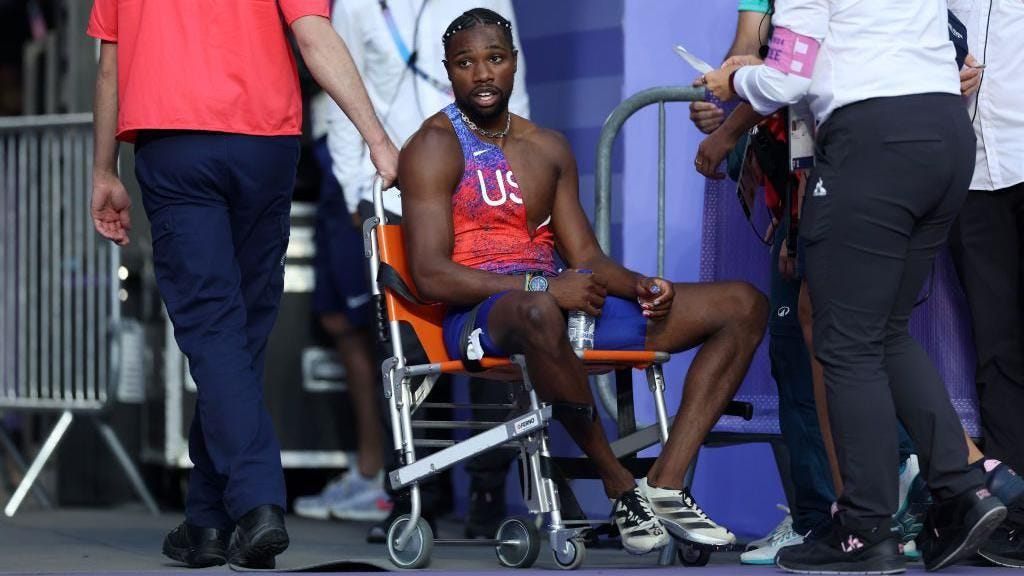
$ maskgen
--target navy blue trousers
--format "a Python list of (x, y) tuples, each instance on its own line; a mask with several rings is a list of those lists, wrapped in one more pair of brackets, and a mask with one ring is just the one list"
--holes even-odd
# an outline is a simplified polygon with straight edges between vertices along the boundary
[(186, 502), (186, 520), (199, 527), (230, 528), (243, 514), (264, 503), (285, 507), (285, 489), (279, 446), (263, 398), (264, 355), (267, 339), (277, 315), (283, 287), (284, 258), (289, 236), (289, 210), (299, 153), (298, 138), (172, 131), (148, 131), (141, 134), (136, 145), (136, 175), (142, 189), (144, 206), (152, 228), (154, 262), (157, 284), (172, 323), (177, 343), (187, 358), (199, 392), (189, 436), (189, 452), (193, 465)]
[(797, 314), (801, 279), (788, 280), (782, 277), (777, 266), (779, 252), (782, 248), (786, 228), (779, 226), (772, 249), (770, 295), (772, 310), (769, 322), (769, 355), (772, 375), (779, 387), (779, 422), (782, 439), (788, 453), (789, 474), (793, 490), (790, 506), (795, 531), (804, 534), (829, 522), (831, 505), (835, 498), (830, 467), (824, 447), (822, 435), (818, 421), (813, 391), (810, 356), (806, 347)]

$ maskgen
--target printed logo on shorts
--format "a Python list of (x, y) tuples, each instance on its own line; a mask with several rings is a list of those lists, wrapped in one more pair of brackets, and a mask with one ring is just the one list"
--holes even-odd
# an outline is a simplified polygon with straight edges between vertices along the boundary
[(815, 186), (812, 193), (812, 197), (822, 197), (827, 195), (827, 191), (823, 183), (823, 179), (819, 178)]
[(789, 315), (792, 309), (788, 306), (782, 306), (777, 309), (777, 317), (783, 318)]

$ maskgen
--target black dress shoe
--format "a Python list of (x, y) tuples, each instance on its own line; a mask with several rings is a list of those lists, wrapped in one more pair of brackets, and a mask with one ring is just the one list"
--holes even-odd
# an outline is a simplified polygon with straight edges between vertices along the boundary
[(162, 551), (165, 556), (172, 559), (183, 563), (192, 568), (198, 568), (223, 565), (227, 562), (227, 550), (230, 531), (211, 528), (202, 528), (183, 522), (166, 536), (163, 542)]
[(275, 557), (284, 551), (289, 546), (289, 538), (285, 527), (283, 511), (280, 507), (273, 505), (261, 505), (247, 513), (239, 519), (230, 540), (229, 555), (230, 562), (234, 565), (249, 568), (267, 569), (275, 567)]
[(991, 495), (988, 489), (979, 487), (953, 498), (933, 503), (926, 516), (923, 530), (917, 540), (918, 547), (922, 554), (922, 559), (928, 571), (934, 571), (974, 554), (1006, 517), (1007, 510), (999, 499)]

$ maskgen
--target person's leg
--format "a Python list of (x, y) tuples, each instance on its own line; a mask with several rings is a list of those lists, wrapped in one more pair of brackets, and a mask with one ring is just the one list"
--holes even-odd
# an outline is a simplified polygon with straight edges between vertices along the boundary
[[(816, 193), (807, 198), (802, 236), (806, 239), (810, 293), (814, 301), (814, 335), (817, 355), (825, 369), (830, 416), (845, 487), (838, 501), (838, 522), (829, 541), (780, 552), (779, 564), (787, 569), (826, 568), (847, 560), (853, 550), (865, 569), (900, 569), (891, 517), (897, 507), (897, 447), (896, 418), (897, 412), (917, 445), (932, 489), (939, 498), (958, 496), (980, 486), (980, 477), (966, 467), (966, 452), (959, 423), (938, 373), (909, 335), (905, 323), (966, 186), (961, 159), (969, 158), (969, 133), (951, 135), (950, 116), (959, 132), (969, 127), (954, 97), (928, 95), (867, 101), (837, 112), (818, 136), (818, 164), (815, 169)], [(938, 560), (923, 551), (928, 568), (940, 567), (951, 556)], [(970, 524), (969, 514), (959, 509), (957, 523)], [(952, 159), (936, 170), (935, 157)], [(905, 119), (898, 127), (890, 123), (893, 114)]]
[(747, 371), (753, 354), (763, 337), (768, 315), (768, 305), (766, 297), (750, 284), (732, 282), (708, 284), (675, 284), (675, 297), (666, 320), (648, 323), (646, 349), (677, 352), (701, 345), (686, 375), (682, 401), (664, 448), (648, 473), (647, 480), (654, 487), (682, 490), (685, 473), (701, 444), (734, 395)]
[[(539, 397), (547, 402), (594, 406), (595, 402), (582, 364), (573, 351), (567, 336), (565, 318), (553, 297), (545, 292), (511, 291), (491, 297), (476, 308), (476, 326), (480, 329), (479, 340), (486, 354), (523, 354), (530, 379)], [(560, 421), (576, 443), (595, 465), (608, 497), (614, 500), (612, 511), (613, 520), (620, 533), (624, 548), (632, 554), (645, 553), (668, 544), (669, 539), (658, 519), (654, 516), (649, 503), (636, 486), (632, 474), (622, 466), (611, 450), (600, 419), (595, 414), (590, 418), (580, 415), (563, 417)], [(469, 320), (450, 315), (444, 326), (450, 354), (453, 349), (451, 335), (464, 333), (459, 324)], [(460, 348), (457, 335), (453, 342)]]
[(1007, 189), (995, 191), (974, 190), (969, 193), (950, 236), (953, 258), (970, 308), (977, 361), (976, 377), (984, 452), (988, 457), (999, 459), (1018, 471), (1024, 468), (1024, 418), (1019, 417), (1024, 411), (1024, 313), (1021, 279), (1024, 255), (1024, 183)]
[(814, 403), (810, 358), (802, 336), (797, 310), (801, 280), (782, 277), (775, 263), (785, 235), (781, 228), (773, 247), (771, 297), (771, 313), (769, 321), (769, 354), (772, 374), (779, 388), (779, 420), (781, 433), (790, 455), (790, 475), (794, 488), (794, 497), (790, 504), (794, 531), (800, 535), (806, 535), (812, 530), (830, 522), (830, 505), (835, 499), (829, 466), (823, 444)]
[(830, 467), (834, 493), (841, 494), (843, 489), (842, 478), (840, 471), (828, 413), (828, 403), (824, 375), (824, 369), (814, 353), (813, 328), (813, 306), (811, 302), (809, 286), (805, 278), (801, 285), (799, 297), (799, 316), (805, 344), (811, 359), (812, 388), (819, 427), (821, 434), (824, 448)]
[[(260, 329), (269, 332), (280, 292), (284, 243), (287, 233), (287, 200), (282, 221), (275, 213), (271, 224), (260, 229), (272, 271), (260, 286), (243, 285), (243, 275), (236, 257), (233, 217), (238, 210), (260, 213), (277, 200), (263, 197), (248, 198), (249, 203), (265, 203), (263, 208), (236, 204), (237, 182), (232, 179), (235, 159), (230, 152), (235, 136), (207, 134), (171, 134), (144, 140), (136, 149), (136, 173), (143, 191), (143, 202), (152, 225), (154, 262), (159, 287), (174, 327), (176, 340), (189, 359), (190, 370), (199, 390), (195, 416), (201, 422), (192, 429), (190, 442), (195, 448), (196, 469), (186, 504), (187, 521), (200, 526), (224, 525), (224, 513), (233, 523), (258, 506), (267, 504), (284, 508), (285, 493), (278, 446), (262, 400), (262, 345), (253, 339), (246, 302), (263, 299), (258, 313)], [(282, 186), (290, 193), (298, 150), (297, 141), (290, 144), (279, 143), (251, 177)]]

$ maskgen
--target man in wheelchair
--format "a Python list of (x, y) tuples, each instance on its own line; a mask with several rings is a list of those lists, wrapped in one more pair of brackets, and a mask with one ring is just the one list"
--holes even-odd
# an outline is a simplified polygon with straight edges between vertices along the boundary
[[(523, 355), (532, 384), (544, 401), (594, 405), (584, 368), (566, 336), (566, 312), (580, 309), (596, 317), (595, 349), (679, 351), (701, 345), (686, 377), (683, 401), (660, 456), (639, 484), (614, 456), (598, 418), (571, 417), (562, 423), (598, 470), (607, 496), (613, 500), (612, 516), (627, 551), (639, 555), (668, 544), (668, 536), (713, 547), (734, 543), (734, 535), (707, 517), (683, 484), (685, 473), (701, 443), (737, 390), (765, 330), (768, 306), (764, 295), (746, 283), (684, 284), (644, 276), (621, 266), (602, 253), (579, 201), (576, 163), (565, 137), (507, 111), (517, 59), (508, 20), (489, 10), (473, 9), (454, 21), (444, 35), (445, 64), (456, 102), (426, 120), (401, 153), (399, 169), (407, 253), (413, 280), (421, 296), (450, 305), (444, 320), (444, 342), (451, 357), (471, 361), (487, 356)], [(569, 268), (561, 271), (556, 263), (556, 250)]]

